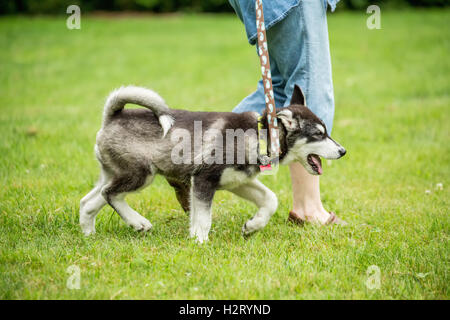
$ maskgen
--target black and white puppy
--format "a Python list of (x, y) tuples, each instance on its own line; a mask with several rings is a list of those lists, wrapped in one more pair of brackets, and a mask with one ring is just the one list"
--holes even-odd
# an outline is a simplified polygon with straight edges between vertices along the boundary
[[(101, 168), (99, 183), (80, 202), (80, 224), (85, 236), (95, 232), (95, 217), (106, 203), (114, 208), (126, 223), (139, 231), (147, 231), (152, 227), (151, 223), (128, 205), (124, 199), (127, 194), (141, 189), (149, 185), (157, 174), (163, 175), (175, 190), (177, 198), (184, 210), (190, 212), (190, 235), (201, 243), (207, 240), (211, 224), (211, 206), (216, 190), (225, 189), (256, 204), (259, 211), (243, 226), (243, 234), (247, 235), (264, 227), (277, 208), (277, 198), (273, 192), (256, 179), (259, 172), (257, 126), (258, 114), (253, 112), (238, 113), (226, 112), (193, 112), (168, 108), (163, 99), (156, 92), (140, 87), (129, 86), (117, 89), (109, 95), (104, 108), (103, 125), (97, 135), (95, 153)], [(305, 106), (305, 99), (300, 88), (296, 86), (289, 107), (277, 109), (281, 153), (279, 160), (282, 165), (298, 160), (310, 174), (322, 174), (321, 158), (338, 159), (346, 153), (345, 149), (328, 136), (324, 123)], [(146, 107), (146, 109), (123, 109), (128, 102)], [(263, 114), (262, 124), (266, 123), (267, 114)]]

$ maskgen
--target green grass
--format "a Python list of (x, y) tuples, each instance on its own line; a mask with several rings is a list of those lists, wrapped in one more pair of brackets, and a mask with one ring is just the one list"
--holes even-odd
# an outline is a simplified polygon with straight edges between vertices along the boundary
[[(347, 227), (296, 227), (285, 222), (291, 203), (291, 188), (287, 168), (283, 168), (277, 177), (261, 178), (278, 194), (280, 205), (268, 226), (248, 240), (241, 238), (241, 226), (256, 211), (253, 205), (225, 192), (216, 194), (210, 242), (200, 246), (188, 237), (188, 218), (177, 204), (174, 193), (163, 179), (158, 178), (150, 188), (129, 197), (130, 205), (150, 220), (155, 227), (149, 234), (137, 234), (125, 225), (111, 208), (105, 207), (97, 218), (97, 234), (89, 239), (82, 236), (78, 223), (79, 200), (90, 190), (97, 178), (98, 169), (93, 153), (95, 135), (100, 126), (104, 98), (114, 88), (127, 83), (148, 86), (159, 92), (171, 106), (193, 110), (230, 110), (255, 87), (260, 72), (255, 49), (247, 44), (243, 27), (236, 17), (205, 15), (109, 19), (98, 17), (82, 17), (82, 30), (66, 30), (64, 17), (2, 17), (0, 23), (0, 298), (5, 299), (148, 299), (449, 299), (449, 229), (450, 151), (449, 147), (450, 65), (448, 55), (450, 49), (449, 10), (382, 12), (382, 30), (367, 30), (364, 13), (337, 13), (329, 16), (329, 22), (336, 104), (336, 115), (333, 136), (348, 149), (347, 157), (326, 166), (321, 180), (323, 202), (351, 224)], [(77, 265), (81, 271), (81, 290), (71, 290), (66, 287), (67, 267)], [(381, 272), (381, 287), (372, 291), (366, 287), (367, 267), (377, 265)], [(443, 191), (436, 187), (436, 183), (443, 183)]]

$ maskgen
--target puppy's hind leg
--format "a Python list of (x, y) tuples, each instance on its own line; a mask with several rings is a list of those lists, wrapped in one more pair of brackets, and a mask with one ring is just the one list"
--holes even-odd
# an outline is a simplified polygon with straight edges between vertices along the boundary
[(253, 217), (244, 224), (242, 231), (245, 236), (257, 231), (266, 226), (270, 218), (277, 209), (278, 203), (276, 195), (268, 188), (256, 179), (255, 179), (250, 182), (233, 189), (228, 190), (239, 196), (256, 204), (259, 210)]
[(102, 171), (99, 180), (97, 184), (80, 202), (80, 215), (79, 219), (81, 228), (83, 233), (87, 236), (95, 233), (95, 217), (107, 202), (105, 200), (101, 194), (101, 190), (107, 181), (107, 175)]
[(125, 198), (128, 193), (141, 189), (150, 184), (154, 177), (145, 170), (142, 171), (130, 173), (117, 177), (113, 177), (110, 183), (107, 184), (102, 190), (102, 194), (104, 198), (113, 209), (115, 209), (122, 219), (129, 225), (137, 231), (147, 231), (151, 229), (152, 225), (149, 221), (134, 210), (126, 203)]

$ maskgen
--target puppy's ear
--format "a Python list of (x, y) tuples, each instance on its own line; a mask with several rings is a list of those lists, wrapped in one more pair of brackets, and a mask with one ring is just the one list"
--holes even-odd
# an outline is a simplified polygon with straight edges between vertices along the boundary
[(293, 116), (293, 114), (291, 110), (285, 108), (278, 112), (277, 113), (277, 118), (280, 119), (280, 120), (288, 131), (292, 131), (298, 128), (299, 125), (297, 121)]
[(302, 105), (306, 106), (306, 100), (302, 90), (296, 83), (294, 86), (294, 88), (290, 103), (292, 106), (293, 104)]

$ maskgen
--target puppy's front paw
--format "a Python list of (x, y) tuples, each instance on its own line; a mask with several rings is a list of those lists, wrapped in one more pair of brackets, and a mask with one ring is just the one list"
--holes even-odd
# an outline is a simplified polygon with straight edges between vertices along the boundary
[(197, 226), (198, 227), (191, 228), (190, 235), (191, 238), (195, 238), (196, 241), (201, 244), (207, 241), (208, 241), (208, 230), (205, 229)]
[(250, 230), (249, 231), (248, 225), (247, 227), (248, 222), (246, 222), (242, 228), (242, 234), (245, 239), (247, 239), (255, 232)]
[(249, 220), (243, 225), (242, 232), (243, 236), (247, 238), (248, 237), (252, 234), (259, 230), (265, 226), (265, 223), (259, 219), (254, 218)]
[(129, 225), (135, 230), (139, 232), (145, 232), (149, 231), (152, 227), (152, 224), (145, 218), (141, 216), (139, 216), (130, 221), (129, 220)]

